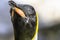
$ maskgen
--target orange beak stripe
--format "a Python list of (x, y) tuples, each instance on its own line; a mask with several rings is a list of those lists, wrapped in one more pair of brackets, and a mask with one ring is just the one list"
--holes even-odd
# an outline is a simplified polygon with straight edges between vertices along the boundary
[(20, 9), (16, 7), (14, 7), (14, 9), (17, 13), (18, 14), (23, 18), (27, 18), (26, 17), (23, 11)]

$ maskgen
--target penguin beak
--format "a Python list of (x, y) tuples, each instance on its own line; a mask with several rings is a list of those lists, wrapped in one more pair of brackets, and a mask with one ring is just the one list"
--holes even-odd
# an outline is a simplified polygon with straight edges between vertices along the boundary
[(16, 7), (14, 7), (15, 13), (16, 11), (18, 15), (19, 14), (22, 18), (26, 18), (25, 13), (20, 9)]
[[(18, 13), (17, 14), (21, 16), (22, 18), (26, 18), (25, 14), (21, 9), (17, 7), (17, 4), (13, 1), (9, 1), (9, 4), (14, 11)], [(12, 17), (14, 14), (14, 12), (12, 12)]]

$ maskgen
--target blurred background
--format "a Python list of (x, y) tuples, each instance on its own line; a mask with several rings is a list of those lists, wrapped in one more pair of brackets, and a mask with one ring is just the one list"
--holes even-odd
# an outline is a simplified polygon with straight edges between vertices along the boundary
[(8, 2), (10, 0), (0, 0), (0, 40), (13, 40), (13, 29), (10, 16), (9, 9), (10, 11), (9, 7)]
[[(11, 18), (10, 18), (10, 13), (9, 13), (10, 7), (9, 7), (8, 2), (9, 0), (0, 0), (0, 40), (14, 40), (14, 35), (13, 35), (14, 32), (13, 31), (15, 30), (13, 30), (13, 26), (11, 21)], [(59, 26), (57, 25), (56, 27), (53, 27), (52, 29), (54, 29), (54, 30), (51, 30), (51, 28), (50, 29), (49, 28), (47, 29), (46, 30), (44, 29), (44, 30), (39, 30), (39, 39), (38, 40), (60, 40), (60, 23), (59, 23)], [(41, 24), (43, 28), (43, 24)], [(49, 27), (48, 25), (47, 27)], [(45, 26), (44, 26), (45, 27)], [(50, 26), (51, 27), (51, 26)], [(57, 28), (57, 29), (56, 29)]]

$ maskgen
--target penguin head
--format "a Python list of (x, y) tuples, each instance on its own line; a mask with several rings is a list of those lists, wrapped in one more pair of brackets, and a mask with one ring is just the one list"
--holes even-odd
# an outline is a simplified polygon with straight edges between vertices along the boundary
[[(37, 13), (38, 14), (39, 24), (40, 28), (45, 28), (50, 27), (59, 23), (60, 23), (60, 18), (59, 20), (60, 16), (60, 10), (59, 12), (60, 8), (60, 5), (59, 7), (60, 2), (57, 0), (52, 0), (54, 1), (50, 0), (45, 1), (43, 0), (44, 1), (40, 0), (12, 0), (16, 3), (19, 4), (27, 5), (25, 4), (29, 5), (33, 6), (33, 7)], [(40, 26), (40, 24), (41, 24), (41, 25)]]
[[(20, 39), (22, 40), (21, 38), (23, 38), (23, 36), (22, 35), (26, 36), (26, 37), (28, 37), (29, 39), (32, 39), (34, 37), (35, 31), (36, 30), (36, 12), (35, 12), (35, 9), (31, 5), (27, 5), (27, 4), (18, 4), (13, 1), (9, 1), (10, 3), (9, 4), (11, 6), (10, 13), (11, 14), (12, 23), (15, 31), (16, 30), (16, 32), (17, 34), (14, 34), (20, 36)], [(21, 14), (19, 15), (19, 13), (21, 13), (21, 10), (26, 17), (26, 18), (23, 18), (21, 15)], [(16, 7), (16, 9), (14, 7)], [(18, 11), (16, 9), (18, 9)], [(20, 35), (18, 33), (20, 33)], [(12, 16), (12, 15), (14, 15)], [(20, 10), (20, 11), (19, 11)], [(13, 13), (14, 13), (14, 14)], [(26, 35), (27, 35), (27, 36)], [(24, 38), (25, 38), (25, 37)], [(28, 40), (28, 39), (27, 39)]]

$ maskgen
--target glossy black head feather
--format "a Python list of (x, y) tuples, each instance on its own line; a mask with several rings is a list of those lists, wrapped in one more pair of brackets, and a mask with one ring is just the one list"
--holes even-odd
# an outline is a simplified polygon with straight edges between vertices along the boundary
[[(28, 40), (32, 40), (33, 36), (35, 35), (36, 25), (36, 14), (35, 10), (32, 6), (28, 5), (21, 5), (23, 4), (20, 5), (19, 3), (17, 7), (21, 9), (29, 19), (29, 22), (27, 24), (25, 23), (26, 19), (24, 19), (20, 16), (14, 11), (14, 16), (12, 17), (13, 29), (14, 27), (15, 40), (26, 40), (24, 39)], [(11, 8), (10, 13), (12, 16), (12, 13), (13, 9)]]

